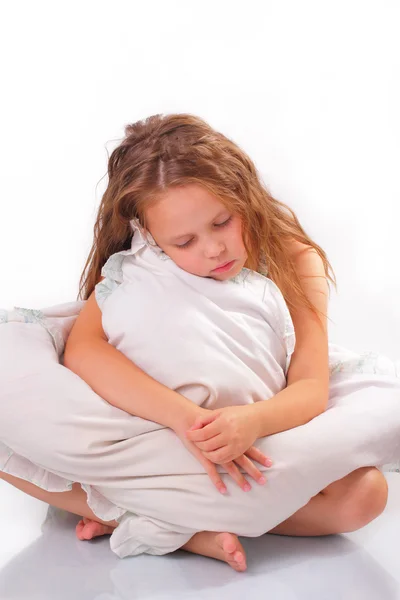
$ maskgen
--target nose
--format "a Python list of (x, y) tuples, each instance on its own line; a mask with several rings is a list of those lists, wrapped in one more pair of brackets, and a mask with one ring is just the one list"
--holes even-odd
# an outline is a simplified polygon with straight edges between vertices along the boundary
[(221, 241), (215, 240), (211, 240), (206, 243), (204, 250), (204, 253), (205, 257), (210, 259), (215, 258), (217, 258), (225, 249), (225, 244)]

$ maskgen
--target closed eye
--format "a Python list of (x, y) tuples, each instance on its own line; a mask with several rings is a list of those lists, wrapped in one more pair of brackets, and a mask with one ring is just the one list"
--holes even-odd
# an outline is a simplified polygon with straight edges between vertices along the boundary
[(186, 242), (185, 243), (180, 245), (176, 245), (176, 247), (182, 249), (186, 248), (193, 242), (193, 238), (192, 238)]
[[(221, 228), (226, 226), (229, 225), (232, 220), (232, 216), (229, 216), (226, 220), (221, 223), (215, 223), (214, 226), (218, 228)], [(194, 239), (195, 238), (191, 238), (191, 239), (184, 243), (185, 244), (176, 245), (177, 248), (184, 249), (188, 247), (193, 243)]]
[(231, 222), (232, 218), (232, 216), (231, 216), (223, 222), (221, 223), (215, 223), (215, 227), (219, 227), (218, 228), (226, 226)]

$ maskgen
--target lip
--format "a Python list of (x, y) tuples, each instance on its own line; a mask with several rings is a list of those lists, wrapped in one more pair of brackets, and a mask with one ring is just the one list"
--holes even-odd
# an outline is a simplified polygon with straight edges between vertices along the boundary
[(217, 273), (229, 271), (232, 267), (236, 260), (232, 260), (232, 261), (227, 262), (216, 268), (212, 270), (212, 272)]

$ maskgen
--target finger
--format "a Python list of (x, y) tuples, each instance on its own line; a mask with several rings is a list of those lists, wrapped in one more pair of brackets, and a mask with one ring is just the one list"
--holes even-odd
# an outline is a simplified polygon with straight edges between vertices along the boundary
[(235, 459), (235, 463), (236, 463), (258, 483), (262, 485), (266, 483), (266, 478), (263, 473), (259, 470), (249, 458), (244, 455)]
[(207, 473), (212, 482), (216, 488), (221, 494), (225, 494), (227, 491), (227, 489), (220, 476), (220, 475), (217, 470), (216, 465), (212, 463), (209, 461), (207, 461), (208, 463), (205, 467)]
[(221, 477), (217, 470), (216, 465), (207, 459), (201, 451), (197, 449), (194, 444), (192, 450), (194, 455), (199, 461), (202, 465), (214, 485), (220, 493), (224, 494), (227, 492), (227, 488), (223, 482)]
[(220, 434), (204, 442), (194, 442), (199, 449), (203, 452), (209, 452), (217, 450), (221, 448), (225, 445), (224, 440), (224, 436)]
[(250, 483), (246, 479), (233, 462), (223, 463), (223, 466), (231, 477), (233, 478), (240, 488), (244, 491), (250, 491), (251, 487)]
[(272, 466), (273, 463), (271, 459), (264, 454), (257, 448), (253, 446), (252, 445), (245, 453), (245, 455), (261, 464), (268, 467)]
[(232, 461), (236, 458), (239, 453), (236, 455), (234, 455), (228, 446), (224, 446), (216, 450), (208, 452), (204, 452), (204, 456), (213, 463), (221, 465)]
[(212, 422), (219, 416), (219, 412), (218, 414), (214, 411), (210, 411), (210, 414), (208, 415), (197, 417), (194, 423), (188, 430), (188, 431), (192, 431), (200, 429)]
[(216, 421), (217, 417), (214, 417), (212, 422), (204, 426), (200, 429), (194, 430), (189, 429), (186, 433), (187, 438), (194, 442), (198, 442), (205, 441), (221, 433), (220, 430), (220, 424)]

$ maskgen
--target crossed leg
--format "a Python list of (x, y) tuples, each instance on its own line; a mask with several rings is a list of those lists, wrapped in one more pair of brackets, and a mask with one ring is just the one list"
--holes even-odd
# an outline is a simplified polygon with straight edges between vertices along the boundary
[[(375, 467), (364, 467), (354, 471), (342, 479), (334, 482), (315, 496), (303, 507), (286, 520), (273, 529), (269, 533), (280, 535), (297, 536), (317, 536), (344, 533), (356, 530), (366, 525), (382, 513), (387, 503), (388, 490), (385, 476)], [(76, 532), (79, 539), (84, 540), (106, 534), (111, 534), (118, 525), (117, 521), (103, 522), (93, 513), (87, 504), (86, 494), (78, 483), (74, 484), (71, 491), (63, 492), (48, 492), (30, 483), (0, 471), (0, 478), (28, 494), (51, 505), (81, 516), (82, 520), (78, 523)], [(237, 536), (231, 533), (207, 532), (198, 532), (181, 548), (186, 551), (218, 559), (226, 562), (237, 571), (245, 571), (247, 558)]]

